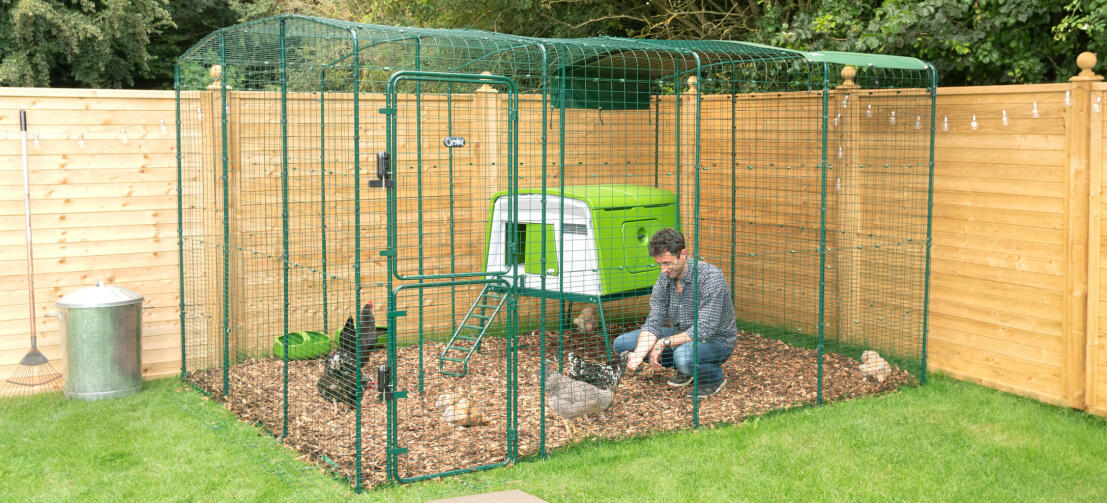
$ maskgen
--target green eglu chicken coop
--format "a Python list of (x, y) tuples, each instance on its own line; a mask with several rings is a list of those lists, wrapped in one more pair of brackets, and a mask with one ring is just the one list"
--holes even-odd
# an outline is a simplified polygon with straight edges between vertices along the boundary
[(617, 295), (653, 286), (659, 270), (648, 252), (648, 241), (657, 230), (667, 227), (679, 229), (677, 197), (671, 191), (647, 186), (608, 184), (548, 188), (543, 212), (543, 196), (540, 189), (522, 189), (518, 191), (517, 244), (516, 256), (510, 256), (506, 248), (509, 226), (507, 191), (496, 194), (491, 205), (486, 270), (490, 272), (510, 271), (516, 275), (526, 290), (542, 289), (542, 275), (546, 276), (544, 290), (594, 298)]
[[(485, 262), (487, 272), (512, 275), (517, 278), (519, 295), (568, 301), (568, 309), (562, 309), (560, 329), (567, 329), (573, 302), (595, 303), (598, 313), (598, 327), (608, 343), (607, 322), (603, 306), (604, 301), (649, 294), (658, 276), (658, 268), (648, 251), (649, 240), (657, 230), (668, 227), (680, 229), (678, 199), (672, 191), (648, 186), (617, 184), (599, 184), (548, 188), (545, 193), (539, 188), (520, 189), (516, 200), (517, 212), (513, 220), (510, 193), (505, 190), (494, 195), (491, 204)], [(514, 227), (516, 248), (509, 252), (507, 244)], [(474, 305), (487, 305), (487, 296), (482, 294)], [(458, 331), (465, 331), (465, 322)]]

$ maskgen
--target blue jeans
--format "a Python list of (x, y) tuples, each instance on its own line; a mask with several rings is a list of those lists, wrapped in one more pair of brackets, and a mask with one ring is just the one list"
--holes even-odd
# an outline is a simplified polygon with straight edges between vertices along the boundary
[[(701, 341), (698, 345), (698, 373), (701, 385), (713, 383), (723, 380), (724, 376), (721, 366), (731, 355), (733, 348), (718, 341)], [(675, 368), (681, 373), (687, 375), (693, 375), (695, 370), (694, 348), (693, 343), (689, 342), (676, 347), (663, 350), (660, 360), (661, 365), (667, 368)], [(641, 329), (619, 335), (613, 342), (613, 351), (617, 354), (627, 351), (632, 351), (636, 348)], [(659, 337), (661, 339), (671, 336), (677, 331), (673, 328), (665, 327)]]

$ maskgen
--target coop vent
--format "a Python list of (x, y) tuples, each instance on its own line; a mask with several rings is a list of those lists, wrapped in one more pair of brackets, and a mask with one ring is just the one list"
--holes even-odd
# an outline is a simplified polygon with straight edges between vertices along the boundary
[(587, 226), (584, 224), (573, 224), (565, 223), (563, 229), (565, 234), (587, 235)]

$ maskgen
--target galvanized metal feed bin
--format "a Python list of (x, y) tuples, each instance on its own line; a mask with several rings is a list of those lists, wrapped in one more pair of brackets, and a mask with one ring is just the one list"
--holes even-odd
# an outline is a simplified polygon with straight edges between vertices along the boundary
[(125, 288), (97, 283), (96, 287), (86, 287), (66, 295), (57, 301), (60, 315), (66, 361), (64, 368), (66, 398), (93, 400), (126, 396), (141, 390), (141, 352), (142, 296)]

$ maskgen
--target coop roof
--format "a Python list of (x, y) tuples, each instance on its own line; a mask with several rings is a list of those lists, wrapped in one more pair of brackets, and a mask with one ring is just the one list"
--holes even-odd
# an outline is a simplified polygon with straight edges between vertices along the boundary
[(828, 51), (805, 52), (740, 41), (655, 40), (602, 37), (567, 39), (532, 38), (470, 29), (443, 29), (395, 27), (295, 15), (281, 15), (224, 28), (206, 37), (182, 56), (181, 60), (200, 57), (209, 61), (238, 61), (275, 60), (280, 57), (278, 44), (265, 42), (266, 37), (281, 36), (299, 41), (284, 47), (295, 52), (294, 58), (313, 58), (317, 61), (339, 64), (352, 56), (335, 47), (306, 49), (304, 43), (341, 40), (347, 42), (355, 41), (358, 52), (391, 45), (418, 46), (423, 50), (422, 58), (449, 53), (448, 67), (436, 70), (461, 72), (483, 66), (479, 63), (495, 60), (508, 61), (517, 69), (528, 66), (533, 73), (559, 77), (564, 70), (585, 67), (631, 72), (638, 78), (648, 75), (652, 78), (683, 74), (714, 65), (771, 60), (795, 60), (818, 64), (833, 64), (916, 70), (928, 70), (928, 64), (914, 58)]
[[(670, 191), (649, 186), (618, 184), (596, 184), (546, 188), (546, 194), (550, 197), (557, 197), (561, 196), (582, 201), (594, 210), (666, 205), (676, 203), (676, 196)], [(544, 189), (538, 188), (520, 188), (518, 194), (541, 194)], [(493, 202), (509, 192), (502, 191), (493, 195)]]

